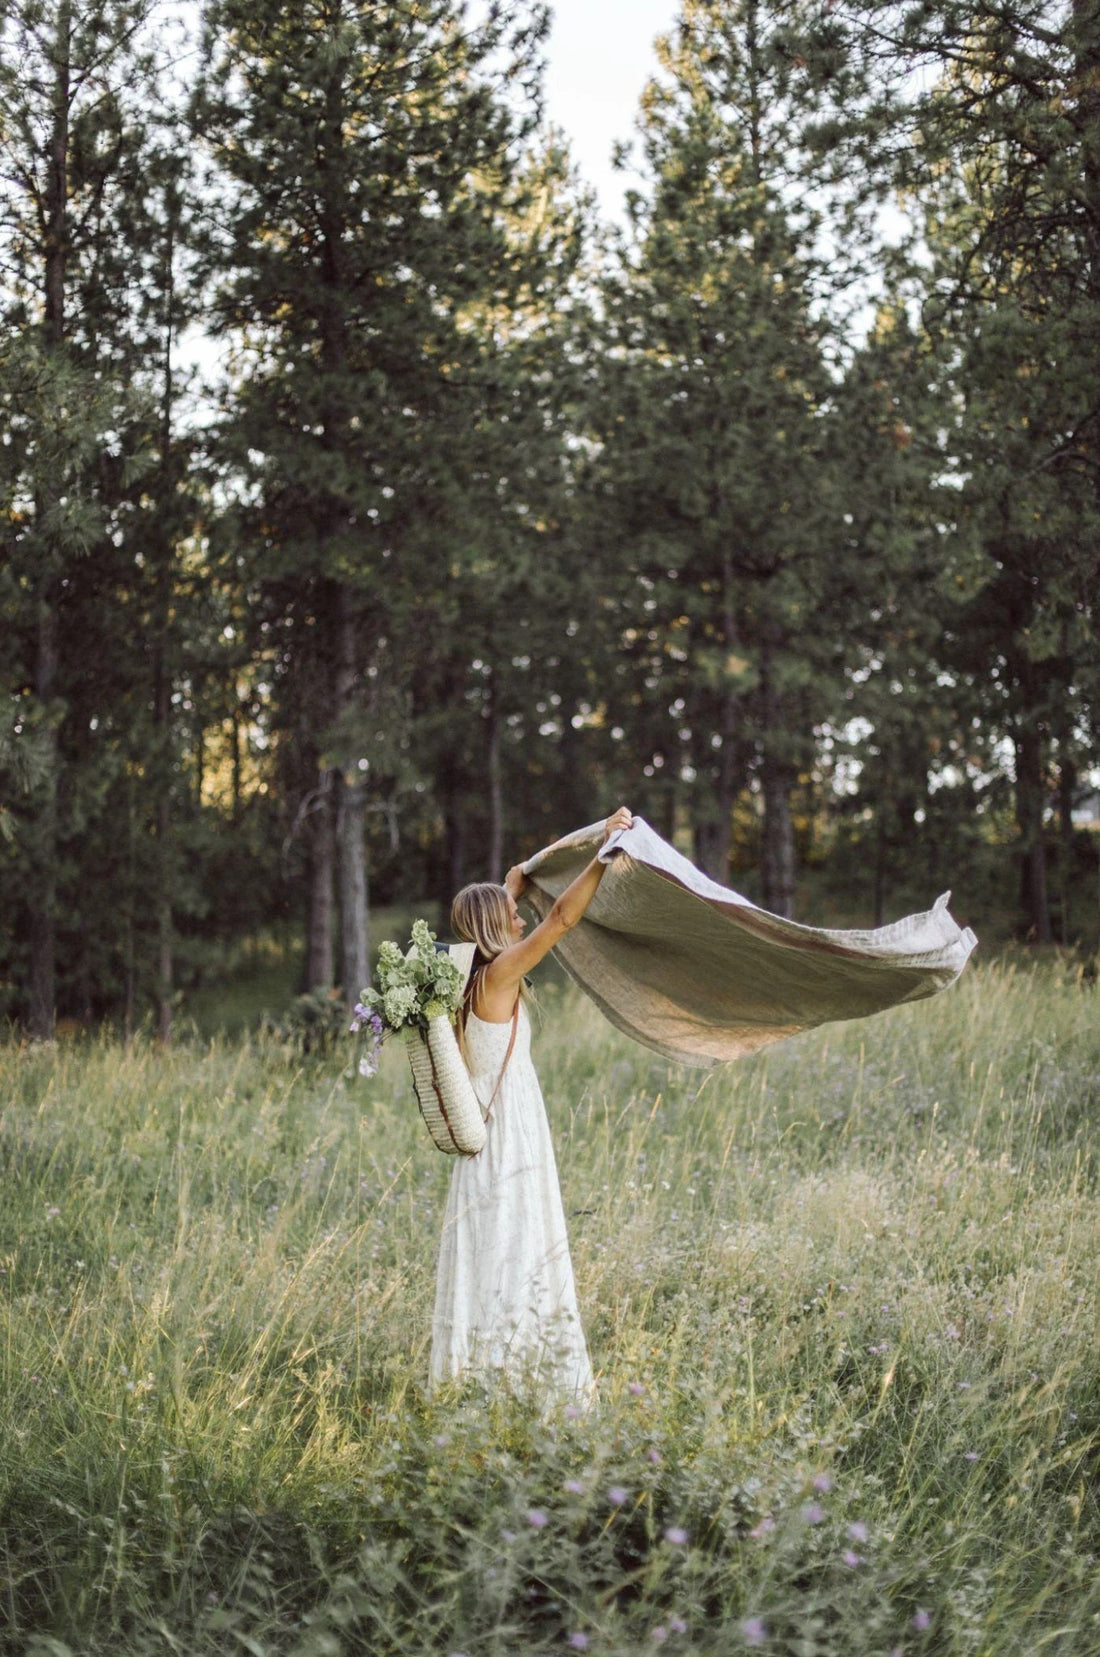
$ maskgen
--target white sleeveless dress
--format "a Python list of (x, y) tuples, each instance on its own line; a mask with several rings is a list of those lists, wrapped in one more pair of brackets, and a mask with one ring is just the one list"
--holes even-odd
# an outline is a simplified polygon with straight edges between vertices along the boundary
[[(530, 1020), (521, 1002), (514, 1048), (487, 1123), (487, 1143), (476, 1157), (456, 1157), (444, 1219), (438, 1267), (430, 1365), (431, 1385), (470, 1372), (488, 1380), (499, 1371), (518, 1381), (528, 1381), (584, 1408), (595, 1399), (593, 1375), (579, 1315), (556, 1164), (543, 1098), (530, 1053)], [(489, 1104), (508, 1050), (512, 1023), (486, 1022), (470, 1012), (466, 1028), (467, 1057), (474, 1086), (483, 1107)]]

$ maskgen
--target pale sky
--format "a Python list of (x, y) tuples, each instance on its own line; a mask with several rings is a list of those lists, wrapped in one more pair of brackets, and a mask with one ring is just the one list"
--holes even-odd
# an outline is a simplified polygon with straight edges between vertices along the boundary
[(678, 0), (552, 0), (553, 22), (547, 50), (546, 113), (550, 121), (564, 130), (584, 179), (596, 189), (605, 218), (621, 216), (624, 191), (633, 183), (628, 174), (615, 174), (610, 160), (613, 143), (633, 137), (633, 124), (642, 90), (657, 64), (653, 46), (656, 35), (667, 32), (679, 10)]

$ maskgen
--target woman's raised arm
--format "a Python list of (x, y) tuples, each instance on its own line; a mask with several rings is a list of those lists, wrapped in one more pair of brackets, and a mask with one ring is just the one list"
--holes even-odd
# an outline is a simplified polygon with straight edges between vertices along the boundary
[[(478, 999), (487, 1017), (503, 1020), (509, 1017), (523, 977), (539, 963), (571, 928), (581, 919), (595, 894), (606, 865), (594, 857), (556, 900), (548, 913), (530, 933), (499, 953), (485, 969)], [(632, 814), (628, 808), (620, 807), (606, 820), (601, 845), (615, 832), (631, 826)], [(509, 871), (505, 884), (514, 900), (521, 896), (528, 883), (518, 866)]]

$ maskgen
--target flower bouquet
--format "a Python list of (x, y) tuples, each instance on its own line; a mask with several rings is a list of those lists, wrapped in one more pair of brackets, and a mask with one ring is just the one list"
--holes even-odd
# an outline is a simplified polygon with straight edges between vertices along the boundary
[(396, 943), (384, 942), (379, 949), (376, 986), (364, 989), (354, 1011), (353, 1032), (370, 1031), (371, 1047), (359, 1062), (360, 1074), (372, 1075), (378, 1068), (378, 1051), (386, 1034), (399, 1031), (406, 1044), (418, 1103), (436, 1146), (449, 1154), (477, 1155), (486, 1140), (483, 1114), (460, 1051), (454, 1027), (473, 956), (473, 945), (456, 945), (450, 950), (438, 950), (433, 933), (422, 919), (413, 924), (411, 946), (404, 955)]

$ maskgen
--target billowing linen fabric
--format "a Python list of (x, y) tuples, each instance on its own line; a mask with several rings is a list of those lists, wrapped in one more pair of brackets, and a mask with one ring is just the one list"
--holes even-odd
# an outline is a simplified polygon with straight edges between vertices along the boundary
[(959, 927), (947, 911), (948, 892), (930, 910), (873, 930), (830, 930), (808, 927), (773, 915), (704, 875), (637, 816), (631, 828), (614, 834), (601, 850), (602, 823), (580, 830), (535, 856), (523, 867), (531, 882), (528, 896), (541, 918), (596, 852), (608, 865), (584, 917), (561, 941), (555, 951), (569, 973), (618, 1029), (666, 1057), (698, 1065), (733, 1059), (821, 1023), (861, 1017), (939, 992), (957, 979), (977, 941), (972, 931)]
[[(430, 1364), (431, 1384), (469, 1372), (491, 1379), (494, 1372), (539, 1387), (557, 1399), (588, 1406), (594, 1394), (593, 1376), (579, 1315), (556, 1164), (543, 1098), (530, 1053), (530, 1021), (521, 1003), (514, 1049), (491, 1111), (485, 1146), (476, 1156), (456, 1158), (445, 1214), (438, 1266)], [(489, 1105), (507, 1053), (512, 1023), (488, 1023), (470, 1013), (466, 1028), (467, 1057), (474, 1086), (483, 1107)]]

